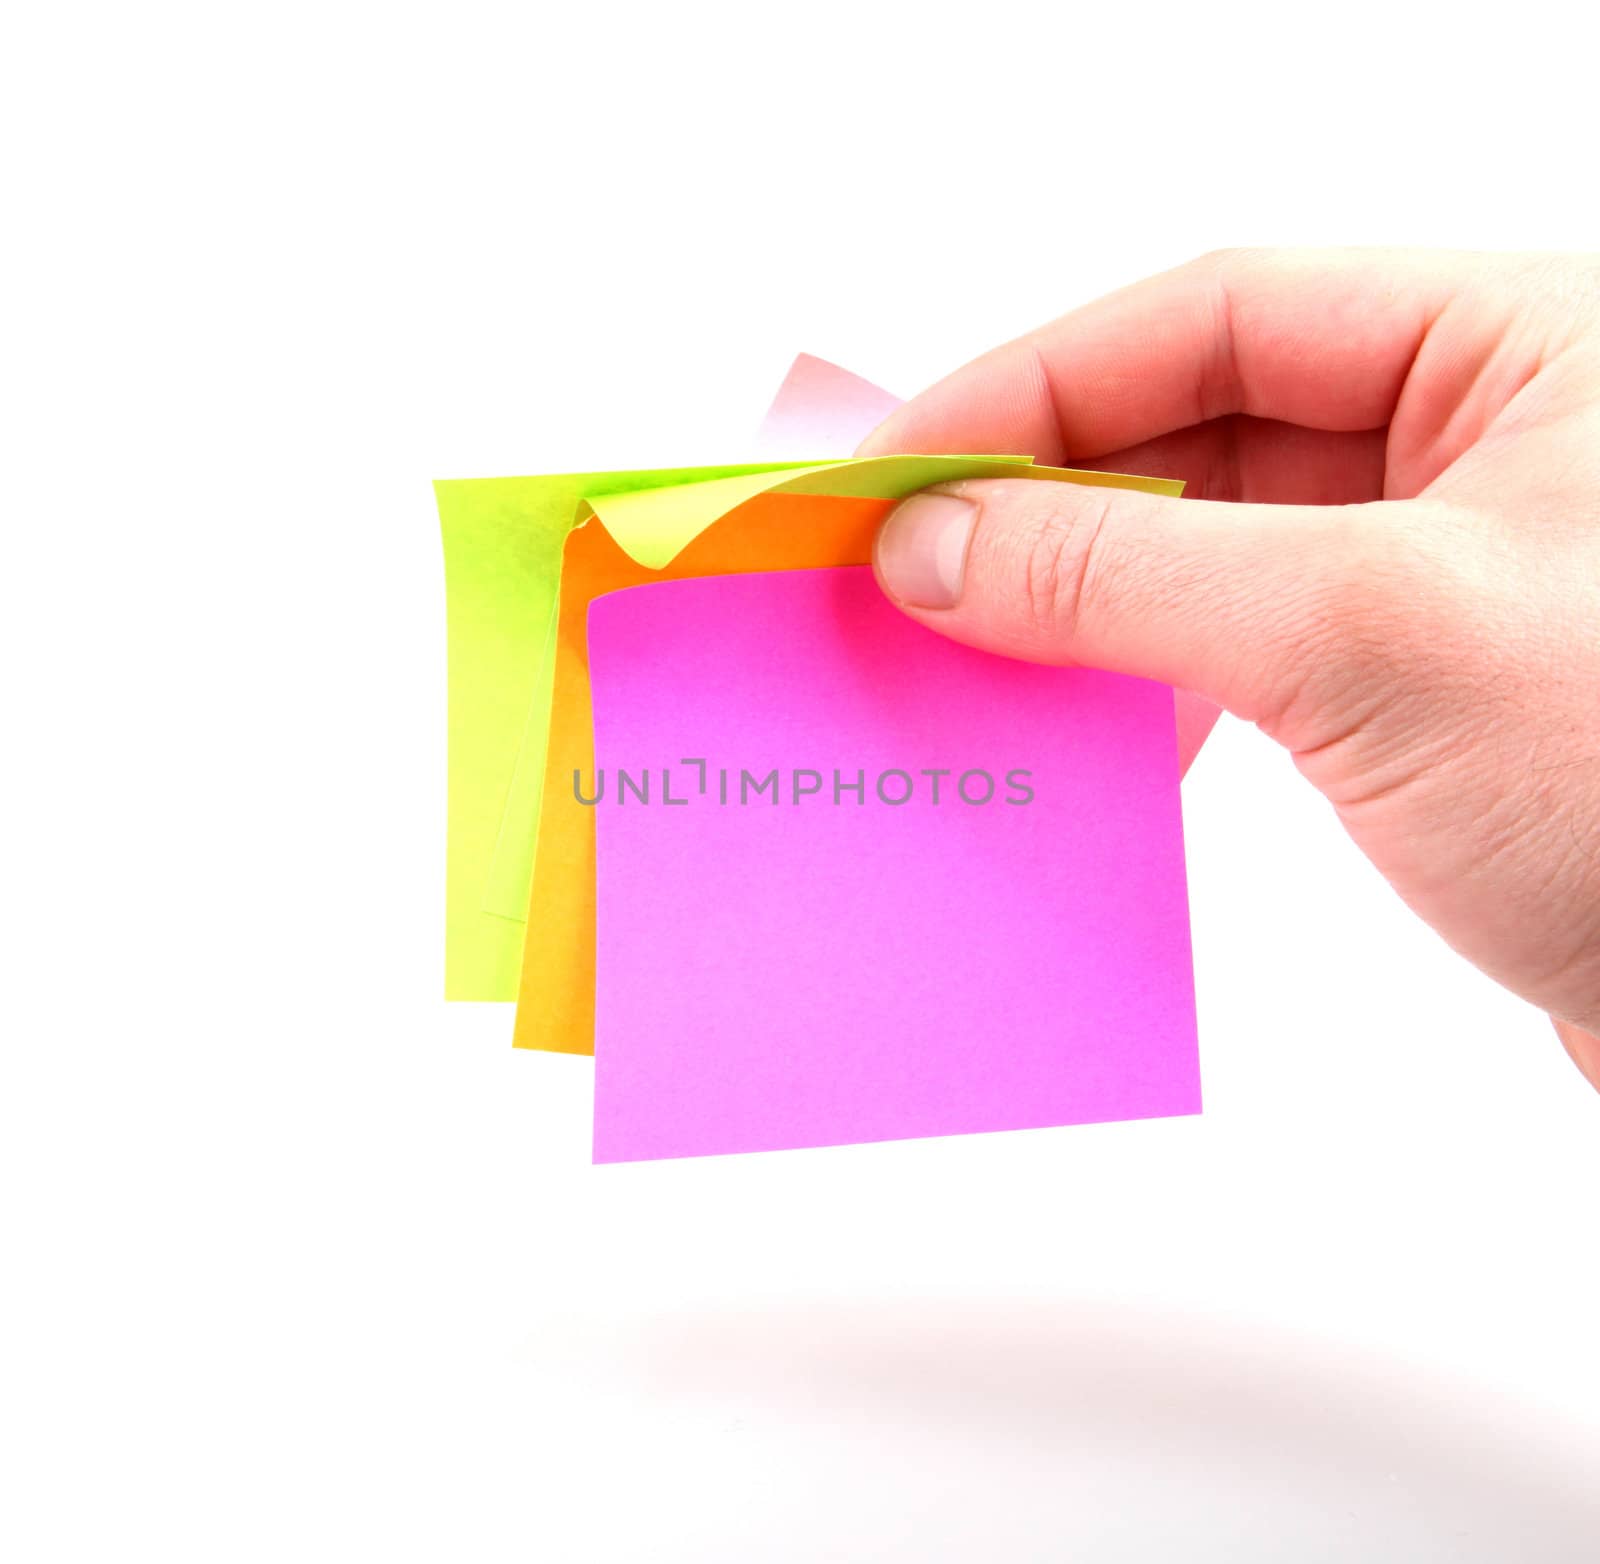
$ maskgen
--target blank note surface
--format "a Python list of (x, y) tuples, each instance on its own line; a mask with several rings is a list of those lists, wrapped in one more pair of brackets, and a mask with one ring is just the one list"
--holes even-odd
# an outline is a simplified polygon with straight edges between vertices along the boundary
[(1163, 686), (1093, 670), (1032, 667), (950, 643), (899, 615), (860, 568), (703, 578), (642, 586), (597, 599), (589, 614), (596, 771), (556, 780), (575, 807), (594, 810), (598, 858), (595, 1160), (604, 1162), (802, 1147), (1198, 1113), (1200, 1094), (1172, 696)]

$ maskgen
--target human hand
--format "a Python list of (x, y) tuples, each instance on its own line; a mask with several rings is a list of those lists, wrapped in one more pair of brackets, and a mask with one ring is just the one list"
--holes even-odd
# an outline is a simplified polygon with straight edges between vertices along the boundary
[(885, 592), (918, 621), (966, 643), (1037, 662), (1090, 664), (1171, 683), (1212, 699), (1280, 741), (1398, 893), (1470, 961), (1551, 1015), (1573, 1059), (1600, 1089), (1600, 765), (1600, 258), (1379, 251), (1261, 252), (1213, 255), (1113, 294), (979, 359), (895, 412), (860, 452), (1024, 452), (1051, 463), (1187, 478), (1182, 501), (1108, 489), (988, 479), (944, 486), (904, 501), (881, 529), (874, 562)]

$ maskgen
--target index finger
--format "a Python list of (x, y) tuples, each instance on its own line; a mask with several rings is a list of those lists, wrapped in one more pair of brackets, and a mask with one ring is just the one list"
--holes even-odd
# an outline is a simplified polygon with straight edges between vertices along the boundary
[(1361, 431), (1387, 425), (1423, 339), (1472, 262), (1467, 254), (1374, 250), (1221, 251), (1113, 293), (975, 360), (893, 413), (859, 448), (862, 455), (896, 452), (1016, 452), (1051, 462), (1090, 459), (1228, 414), (1241, 413), (1327, 431)]

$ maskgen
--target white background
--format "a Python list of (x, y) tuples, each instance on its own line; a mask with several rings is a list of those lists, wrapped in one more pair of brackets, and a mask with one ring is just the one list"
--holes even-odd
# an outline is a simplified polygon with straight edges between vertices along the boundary
[(16, 5), (0, 39), (4, 166), (5, 838), (4, 1084), (0, 1084), (0, 1551), (10, 1558), (658, 1561), (1592, 1559), (1600, 1550), (1600, 1269), (1594, 1251), (1600, 1108), (1539, 1017), (1466, 968), (1400, 908), (1282, 756), (1239, 724), (1224, 725), (1185, 786), (1207, 1111), (1200, 1119), (652, 1166), (589, 1167), (590, 1065), (509, 1050), (510, 1009), (442, 1004), (445, 616), (431, 478), (738, 458), (793, 352), (807, 348), (906, 394), (977, 351), (1113, 286), (1223, 243), (1358, 242), (1593, 247), (1593, 43), (1527, 3), (1478, 23), (1466, 7), (1140, 11), (990, 4), (948, 14), (809, 2), (707, 15), (687, 6)]

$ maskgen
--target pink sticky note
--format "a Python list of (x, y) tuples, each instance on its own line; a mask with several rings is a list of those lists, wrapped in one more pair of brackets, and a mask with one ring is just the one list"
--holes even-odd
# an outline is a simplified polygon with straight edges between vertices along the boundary
[(588, 616), (597, 774), (582, 781), (597, 816), (596, 1162), (765, 1150), (1198, 1113), (1200, 1092), (1172, 698), (1167, 687), (1097, 671), (1035, 667), (957, 646), (911, 622), (885, 602), (866, 568), (704, 578), (643, 586), (597, 599)]
[(805, 461), (847, 456), (881, 421), (902, 404), (899, 398), (841, 367), (803, 352), (796, 357), (766, 414), (757, 436), (758, 459)]

